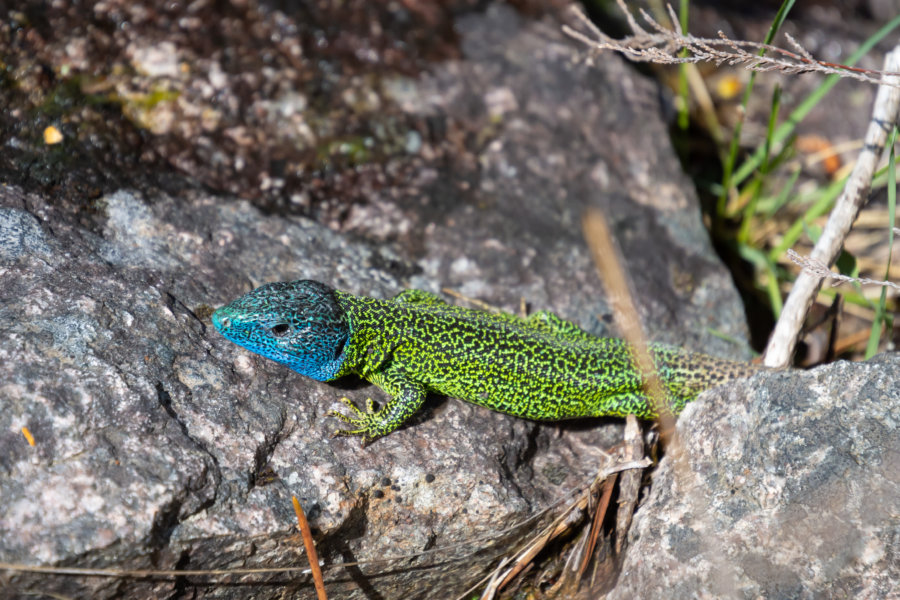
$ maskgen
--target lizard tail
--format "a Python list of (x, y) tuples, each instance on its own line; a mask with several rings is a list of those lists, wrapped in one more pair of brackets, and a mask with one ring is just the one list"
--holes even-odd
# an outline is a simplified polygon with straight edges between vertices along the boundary
[(681, 411), (686, 403), (695, 399), (702, 392), (733, 380), (752, 376), (766, 368), (750, 363), (733, 361), (696, 353), (692, 353), (676, 348), (665, 346), (653, 346), (652, 350), (662, 383), (671, 395), (673, 410), (677, 413)]

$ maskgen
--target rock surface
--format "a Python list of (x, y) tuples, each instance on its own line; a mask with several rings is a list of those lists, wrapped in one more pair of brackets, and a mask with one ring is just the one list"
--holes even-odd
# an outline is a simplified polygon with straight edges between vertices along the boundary
[(685, 450), (680, 456), (666, 455), (654, 477), (652, 493), (637, 513), (629, 537), (630, 545), (616, 589), (608, 596), (615, 599), (665, 597), (670, 598), (896, 598), (900, 567), (900, 443), (896, 432), (900, 419), (900, 356), (891, 353), (864, 363), (839, 362), (807, 372), (768, 373), (711, 393), (684, 411), (677, 427)]
[[(557, 13), (490, 3), (485, 11), (422, 8), (422, 3), (390, 3), (390, 19), (334, 20), (347, 3), (311, 3), (295, 14), (252, 2), (229, 4), (226, 15), (201, 2), (154, 12), (139, 2), (98, 2), (85, 25), (76, 6), (18, 13), (0, 31), (21, 77), (1, 102), (0, 118), (11, 133), (0, 153), (0, 359), (0, 562), (106, 568), (203, 569), (306, 565), (290, 501), (298, 496), (314, 529), (320, 555), (329, 565), (417, 553), (416, 559), (327, 570), (329, 598), (444, 598), (463, 594), (524, 532), (499, 533), (583, 481), (600, 463), (600, 450), (622, 438), (619, 420), (536, 425), (452, 400), (433, 398), (410, 425), (364, 449), (353, 440), (328, 438), (338, 424), (322, 418), (343, 394), (359, 403), (381, 393), (353, 381), (320, 385), (235, 347), (216, 334), (208, 319), (211, 310), (263, 282), (312, 277), (352, 292), (385, 297), (411, 286), (437, 292), (444, 286), (514, 312), (523, 298), (535, 309), (550, 309), (599, 335), (608, 335), (609, 309), (580, 232), (580, 215), (585, 206), (602, 207), (625, 254), (639, 307), (652, 338), (738, 359), (739, 351), (710, 331), (745, 337), (742, 309), (728, 275), (712, 255), (689, 182), (671, 152), (656, 87), (614, 56), (587, 66), (576, 45), (560, 35)], [(32, 597), (34, 593), (97, 598), (312, 598), (315, 594), (304, 575), (288, 574), (140, 579), (9, 574), (0, 579), (0, 597)], [(823, 590), (834, 572), (862, 590), (882, 590), (897, 548), (873, 508), (871, 530), (853, 539), (867, 569), (808, 559)], [(789, 399), (792, 374), (758, 376), (735, 407), (751, 423), (766, 423), (776, 387), (782, 413), (811, 400), (806, 383), (822, 377), (815, 393), (841, 398), (846, 382), (817, 373), (798, 377), (800, 400)], [(7, 105), (37, 92), (64, 67), (79, 72), (82, 105), (71, 109), (67, 81), (53, 82), (54, 110)], [(660, 573), (640, 571), (647, 534), (633, 539), (618, 593), (652, 582)], [(758, 579), (776, 571), (788, 590), (796, 581), (761, 559), (735, 576), (741, 589), (766, 591)], [(659, 558), (704, 556), (700, 526), (659, 551)], [(737, 445), (746, 436), (763, 459), (776, 442), (727, 419)], [(785, 455), (831, 460), (823, 440), (811, 434)], [(764, 470), (745, 475), (748, 490), (761, 478), (778, 500), (792, 482)], [(48, 119), (56, 119), (65, 141), (51, 148), (33, 142)], [(668, 477), (663, 466), (637, 532), (651, 522)], [(687, 432), (710, 408), (726, 409), (709, 396), (680, 421)], [(861, 368), (875, 381), (896, 366), (888, 360)], [(224, 43), (214, 48), (199, 34), (207, 20)], [(809, 428), (821, 421), (814, 408), (805, 408)], [(684, 586), (707, 584), (697, 569)]]
[[(404, 110), (481, 130), (481, 141), (438, 172), (425, 166), (406, 181), (372, 192), (369, 202), (354, 206), (343, 225), (329, 227), (299, 216), (265, 214), (248, 203), (190, 188), (168, 193), (152, 187), (113, 190), (81, 205), (11, 186), (0, 187), (1, 294), (0, 299), (0, 462), (5, 476), (0, 484), (0, 561), (121, 568), (198, 569), (304, 565), (302, 546), (295, 535), (291, 495), (298, 496), (316, 532), (320, 555), (330, 564), (451, 548), (406, 562), (329, 570), (329, 595), (338, 598), (452, 597), (476, 582), (511, 539), (475, 544), (483, 551), (473, 560), (468, 540), (486, 534), (493, 536), (583, 480), (598, 465), (600, 450), (619, 439), (619, 421), (541, 426), (454, 401), (432, 400), (413, 424), (362, 450), (355, 440), (328, 438), (337, 424), (322, 418), (344, 393), (359, 403), (380, 392), (345, 381), (336, 387), (315, 383), (230, 345), (209, 326), (211, 309), (266, 281), (312, 277), (353, 292), (388, 297), (409, 286), (439, 291), (442, 285), (513, 311), (526, 298), (533, 307), (551, 309), (599, 334), (607, 333), (608, 308), (580, 231), (580, 212), (587, 204), (603, 207), (628, 258), (640, 306), (653, 337), (724, 355), (736, 349), (710, 334), (709, 327), (742, 336), (741, 307), (727, 274), (714, 259), (688, 186), (668, 147), (654, 88), (615, 58), (598, 68), (583, 64), (555, 21), (529, 21), (507, 7), (496, 6), (457, 21), (463, 58), (440, 63), (402, 86)], [(7, 585), (10, 596), (30, 590), (92, 598), (203, 597), (312, 597), (315, 593), (302, 575), (257, 575), (246, 585), (228, 586), (205, 577), (145, 580), (15, 575)], [(35, 446), (27, 445), (22, 426), (34, 434)]]

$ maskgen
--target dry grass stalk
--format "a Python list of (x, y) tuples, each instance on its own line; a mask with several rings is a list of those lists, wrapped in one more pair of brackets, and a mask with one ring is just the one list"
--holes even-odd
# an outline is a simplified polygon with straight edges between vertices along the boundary
[[(739, 65), (749, 70), (760, 72), (776, 71), (789, 74), (810, 73), (832, 74), (873, 84), (900, 87), (900, 83), (890, 76), (900, 76), (897, 70), (871, 70), (817, 60), (790, 35), (785, 33), (786, 40), (794, 48), (793, 52), (779, 47), (757, 42), (729, 39), (721, 30), (718, 38), (700, 38), (683, 32), (678, 19), (671, 5), (667, 5), (673, 28), (668, 29), (661, 25), (644, 10), (640, 9), (641, 16), (645, 22), (656, 33), (649, 32), (640, 26), (629, 11), (623, 0), (616, 1), (625, 15), (634, 35), (617, 40), (606, 35), (596, 27), (579, 8), (572, 9), (587, 34), (564, 25), (563, 32), (596, 51), (611, 50), (621, 53), (632, 61), (662, 64), (685, 64), (709, 62), (719, 65), (726, 64), (732, 66)], [(687, 55), (681, 55), (682, 50), (688, 50)], [(762, 49), (768, 54), (757, 54)]]

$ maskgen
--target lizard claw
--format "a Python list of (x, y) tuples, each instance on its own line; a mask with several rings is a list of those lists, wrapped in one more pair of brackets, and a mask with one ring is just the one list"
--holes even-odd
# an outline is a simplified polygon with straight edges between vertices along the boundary
[[(339, 400), (352, 410), (351, 411), (359, 418), (355, 419), (335, 409), (330, 410), (327, 414), (332, 417), (335, 417), (345, 422), (350, 423), (355, 425), (354, 421), (364, 420), (366, 414), (362, 411), (347, 397), (343, 397)], [(372, 403), (371, 398), (367, 402)]]
[(352, 426), (355, 429), (346, 429), (336, 430), (331, 437), (356, 436), (361, 438), (364, 446), (379, 436), (378, 430), (380, 421), (374, 402), (371, 398), (367, 398), (365, 411), (361, 410), (349, 398), (343, 397), (339, 400), (348, 407), (356, 416), (355, 418), (335, 409), (329, 410), (327, 416), (336, 418)]

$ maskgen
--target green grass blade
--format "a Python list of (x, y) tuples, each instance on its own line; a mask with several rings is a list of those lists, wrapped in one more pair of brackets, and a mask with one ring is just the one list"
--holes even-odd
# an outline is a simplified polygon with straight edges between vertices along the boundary
[[(796, 127), (841, 78), (839, 75), (833, 74), (826, 77), (824, 82), (805, 99), (790, 115), (787, 121), (779, 127), (774, 136), (774, 143), (780, 143), (791, 135)], [(900, 25), (900, 14), (886, 24), (862, 44), (859, 49), (848, 58), (846, 65), (852, 66), (876, 44)], [(761, 162), (764, 150), (761, 145), (751, 156), (747, 158), (728, 183), (734, 186), (738, 186), (751, 175)]]
[(782, 188), (778, 195), (770, 202), (760, 202), (760, 208), (766, 218), (772, 218), (791, 198), (791, 193), (794, 189), (802, 171), (801, 167), (794, 168), (788, 180)]
[(737, 236), (738, 243), (746, 244), (749, 239), (753, 222), (753, 217), (757, 209), (765, 180), (770, 168), (774, 166), (771, 157), (771, 146), (770, 141), (776, 125), (780, 106), (781, 88), (776, 85), (773, 93), (765, 146), (764, 158), (757, 176), (753, 183), (751, 197), (744, 209), (739, 230)]
[(780, 277), (778, 271), (777, 265), (763, 252), (751, 246), (743, 244), (737, 244), (736, 249), (739, 256), (759, 269), (767, 273), (767, 281), (765, 286), (765, 290), (769, 298), (770, 305), (776, 318), (779, 316), (783, 307), (783, 303), (779, 286)]
[[(889, 279), (894, 236), (894, 231), (896, 212), (896, 195), (895, 144), (897, 133), (897, 128), (895, 125), (889, 140), (890, 153), (888, 163), (888, 182), (887, 189), (889, 220), (888, 253), (885, 280)], [(892, 326), (892, 320), (886, 309), (887, 293), (887, 287), (882, 287), (880, 296), (865, 353), (865, 359), (870, 359), (877, 351), (880, 343), (882, 324), (887, 330), (889, 322)]]
[(825, 189), (818, 192), (818, 198), (810, 208), (804, 213), (802, 217), (793, 223), (784, 234), (779, 244), (769, 251), (770, 260), (777, 261), (784, 255), (787, 249), (793, 247), (804, 231), (806, 224), (828, 212), (844, 187), (847, 176), (830, 184)]
[[(736, 123), (730, 144), (727, 158), (723, 167), (723, 186), (718, 202), (717, 215), (724, 215), (728, 195), (733, 185), (737, 185), (740, 183), (731, 179), (737, 159), (743, 123), (743, 117)], [(795, 0), (785, 0), (782, 4), (772, 23), (764, 41), (765, 44), (771, 44), (778, 30), (783, 23), (793, 5)], [(744, 115), (752, 93), (757, 72), (753, 71), (751, 74), (743, 95), (741, 105), (742, 110), (740, 114)], [(762, 56), (766, 50), (760, 49), (758, 54)]]
[[(689, 68), (689, 64), (679, 64), (679, 70), (678, 93), (681, 100), (681, 104), (678, 114), (678, 126), (683, 132), (689, 128), (690, 102), (687, 69)], [(689, 0), (680, 0), (679, 15), (681, 27), (683, 32), (688, 31)], [(688, 56), (688, 51), (684, 49), (680, 52), (680, 56)]]

